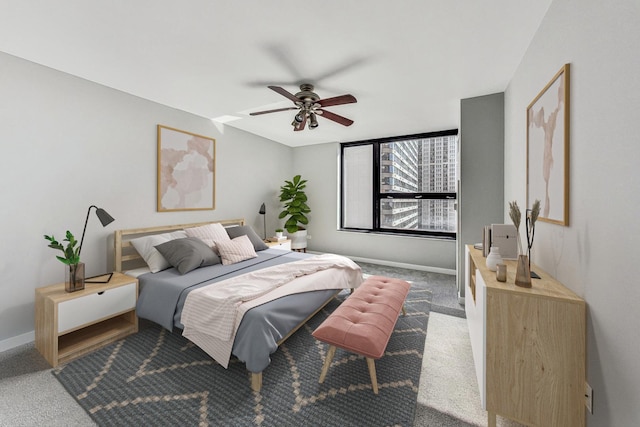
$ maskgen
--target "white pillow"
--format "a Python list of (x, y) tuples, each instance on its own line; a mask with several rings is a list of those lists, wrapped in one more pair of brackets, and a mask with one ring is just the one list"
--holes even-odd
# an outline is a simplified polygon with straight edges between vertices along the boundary
[(188, 237), (195, 237), (200, 239), (213, 249), (216, 249), (216, 242), (221, 241), (223, 242), (231, 240), (224, 227), (219, 223), (206, 224), (206, 225), (184, 229)]
[(257, 257), (257, 254), (254, 248), (254, 245), (246, 235), (243, 235), (227, 241), (217, 241), (216, 246), (220, 254), (220, 256), (223, 265), (227, 265), (236, 263), (245, 260)]
[(146, 236), (134, 239), (131, 240), (131, 243), (139, 254), (144, 259), (152, 273), (155, 273), (171, 267), (169, 263), (154, 246), (179, 238), (187, 238), (185, 231), (180, 230), (170, 233)]

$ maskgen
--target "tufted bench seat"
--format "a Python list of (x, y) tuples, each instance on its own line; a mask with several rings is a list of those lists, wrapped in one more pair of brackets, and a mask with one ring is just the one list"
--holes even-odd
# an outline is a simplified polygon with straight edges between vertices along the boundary
[(410, 284), (404, 280), (378, 276), (370, 276), (311, 334), (317, 339), (330, 345), (325, 360), (320, 377), (319, 382), (323, 383), (329, 368), (337, 347), (359, 354), (366, 358), (374, 393), (378, 395), (378, 389), (374, 359), (379, 359), (383, 355), (401, 310), (405, 315), (404, 302), (410, 288)]

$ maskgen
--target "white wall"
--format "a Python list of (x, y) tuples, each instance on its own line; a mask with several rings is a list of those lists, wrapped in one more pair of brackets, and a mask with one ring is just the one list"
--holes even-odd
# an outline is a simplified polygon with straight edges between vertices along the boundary
[[(566, 227), (538, 222), (532, 259), (587, 301), (587, 379), (594, 390), (594, 413), (586, 418), (589, 426), (625, 427), (640, 424), (640, 366), (637, 361), (640, 344), (640, 286), (637, 273), (637, 239), (640, 234), (640, 192), (638, 114), (640, 110), (640, 25), (640, 4), (635, 0), (608, 2), (597, 0), (555, 0), (505, 93), (505, 201), (517, 200), (522, 207), (526, 197), (526, 107), (564, 63), (571, 63), (570, 225)], [(505, 220), (509, 216), (505, 205)]]
[[(227, 127), (221, 133), (211, 121), (151, 102), (4, 54), (0, 52), (0, 139), (3, 151), (0, 160), (1, 223), (3, 240), (0, 253), (0, 350), (33, 339), (34, 319), (34, 288), (64, 281), (64, 265), (55, 259), (56, 252), (48, 247), (42, 235), (52, 234), (61, 239), (68, 228), (80, 239), (88, 207), (94, 204), (107, 210), (117, 221), (103, 229), (93, 211), (88, 224), (82, 254), (88, 276), (112, 270), (112, 233), (117, 229), (243, 217), (262, 235), (263, 221), (258, 212), (261, 203), (266, 201), (268, 212), (268, 229), (272, 232), (277, 223), (278, 186), (291, 175), (292, 148)], [(216, 210), (210, 211), (156, 213), (156, 124), (161, 124), (212, 137), (217, 140), (216, 165)]]
[(339, 231), (339, 144), (320, 144), (296, 148), (294, 152), (294, 174), (300, 174), (309, 181), (306, 190), (312, 212), (309, 217), (308, 234), (312, 236), (308, 243), (309, 250), (349, 255), (363, 259), (382, 260), (397, 264), (406, 264), (425, 267), (433, 271), (454, 272), (456, 267), (456, 242), (422, 238)]

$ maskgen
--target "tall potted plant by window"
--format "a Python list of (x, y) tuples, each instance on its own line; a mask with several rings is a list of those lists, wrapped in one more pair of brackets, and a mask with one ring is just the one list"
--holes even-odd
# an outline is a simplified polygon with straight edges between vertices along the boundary
[(304, 249), (307, 245), (307, 231), (305, 227), (308, 223), (308, 219), (306, 215), (312, 211), (307, 204), (307, 197), (305, 191), (307, 180), (302, 179), (301, 175), (297, 175), (290, 181), (285, 179), (285, 185), (281, 186), (280, 198), (280, 202), (284, 203), (284, 209), (279, 215), (279, 219), (287, 218), (284, 227), (289, 234), (292, 240), (292, 249)]

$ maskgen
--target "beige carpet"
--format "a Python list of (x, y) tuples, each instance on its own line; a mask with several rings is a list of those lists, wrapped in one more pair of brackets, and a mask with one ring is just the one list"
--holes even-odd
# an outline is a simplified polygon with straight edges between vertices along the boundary
[[(414, 425), (419, 427), (432, 426), (487, 426), (487, 415), (481, 406), (466, 319), (431, 312), (426, 339), (418, 400), (418, 408)], [(499, 417), (497, 421), (497, 426), (508, 427), (522, 426), (521, 424)], [(442, 420), (434, 421), (434, 410), (446, 415)]]

